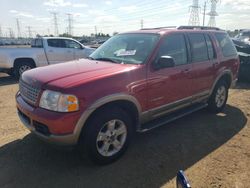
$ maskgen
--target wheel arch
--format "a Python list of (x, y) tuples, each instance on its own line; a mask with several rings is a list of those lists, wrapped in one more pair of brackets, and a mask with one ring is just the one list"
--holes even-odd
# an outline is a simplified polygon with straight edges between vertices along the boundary
[(218, 76), (217, 77), (214, 83), (213, 84), (212, 88), (210, 92), (210, 96), (211, 95), (217, 83), (222, 80), (225, 80), (227, 84), (227, 85), (229, 89), (233, 81), (233, 75), (231, 71), (230, 70), (226, 70), (224, 71)]
[(112, 106), (117, 106), (129, 113), (129, 114), (132, 118), (133, 124), (135, 125), (134, 128), (136, 130), (140, 121), (141, 107), (139, 103), (136, 98), (131, 95), (125, 94), (113, 94), (115, 95), (110, 95), (97, 100), (97, 101), (92, 104), (88, 109), (84, 111), (79, 120), (75, 128), (74, 133), (76, 136), (76, 142), (78, 142), (80, 135), (83, 134), (86, 127), (87, 122), (91, 120), (95, 115), (97, 113), (104, 109), (104, 108)]
[(20, 58), (16, 58), (14, 61), (13, 68), (15, 68), (17, 64), (17, 63), (26, 62), (31, 63), (35, 68), (36, 66), (36, 64), (34, 59), (33, 58), (29, 58), (21, 57)]

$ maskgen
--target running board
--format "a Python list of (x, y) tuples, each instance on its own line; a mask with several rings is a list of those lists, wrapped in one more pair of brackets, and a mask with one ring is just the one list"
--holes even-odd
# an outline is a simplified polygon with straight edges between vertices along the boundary
[(208, 104), (206, 103), (200, 103), (202, 104), (197, 104), (184, 108), (172, 113), (168, 114), (167, 115), (157, 119), (151, 121), (142, 125), (140, 130), (137, 131), (139, 132), (146, 132), (153, 129), (164, 125), (175, 120), (187, 115), (204, 108), (207, 107)]

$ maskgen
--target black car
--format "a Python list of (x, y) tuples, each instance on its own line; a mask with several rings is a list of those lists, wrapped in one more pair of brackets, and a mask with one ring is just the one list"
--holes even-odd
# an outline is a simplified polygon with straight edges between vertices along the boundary
[(239, 34), (237, 35), (232, 39), (235, 45), (238, 52), (239, 57), (241, 62), (239, 72), (239, 80), (242, 81), (250, 82), (250, 30), (241, 30)]

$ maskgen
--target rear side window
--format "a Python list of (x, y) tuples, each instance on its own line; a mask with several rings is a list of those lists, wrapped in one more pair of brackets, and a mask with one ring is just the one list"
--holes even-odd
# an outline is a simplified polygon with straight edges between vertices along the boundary
[(58, 39), (48, 39), (47, 42), (48, 42), (48, 46), (52, 47), (61, 48), (66, 48), (66, 45), (64, 40)]
[(203, 34), (201, 33), (191, 33), (188, 35), (189, 37), (191, 47), (192, 61), (193, 62), (199, 62), (208, 60), (208, 52), (206, 42)]
[(32, 39), (31, 46), (31, 47), (36, 48), (42, 48), (43, 46), (43, 44), (42, 39), (34, 39), (33, 41)]
[(172, 34), (174, 35), (170, 35), (165, 38), (160, 47), (158, 54), (158, 58), (160, 58), (162, 56), (171, 56), (174, 60), (176, 65), (180, 65), (187, 64), (187, 53), (185, 39), (183, 34)]
[(208, 56), (210, 60), (216, 58), (215, 49), (214, 51), (214, 46), (213, 46), (211, 38), (206, 34), (205, 36), (208, 52)]
[(70, 40), (64, 40), (67, 48), (81, 49), (80, 43), (79, 45), (77, 42)]
[(237, 53), (236, 49), (232, 41), (227, 34), (223, 33), (215, 33), (215, 36), (217, 40), (222, 51), (224, 57), (227, 57), (236, 55)]

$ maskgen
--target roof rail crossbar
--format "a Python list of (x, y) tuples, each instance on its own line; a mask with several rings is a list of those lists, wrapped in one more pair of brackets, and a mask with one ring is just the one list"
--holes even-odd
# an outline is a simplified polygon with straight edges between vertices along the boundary
[(205, 30), (222, 30), (220, 28), (216, 27), (201, 26), (178, 26), (177, 29), (190, 29)]
[(167, 27), (162, 27), (148, 28), (143, 28), (140, 30), (147, 30), (160, 29), (172, 29), (170, 28), (174, 29), (178, 27), (176, 26), (165, 26)]

